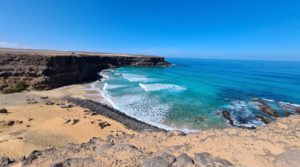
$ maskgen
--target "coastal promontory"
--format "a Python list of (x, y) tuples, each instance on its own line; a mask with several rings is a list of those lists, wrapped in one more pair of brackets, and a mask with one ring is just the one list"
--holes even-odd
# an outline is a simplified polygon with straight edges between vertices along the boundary
[(0, 90), (4, 93), (10, 93), (25, 90), (45, 90), (68, 85), (93, 81), (99, 78), (98, 73), (103, 69), (120, 67), (125, 66), (165, 66), (170, 65), (164, 59), (163, 57), (126, 54), (116, 54), (102, 53), (86, 52), (64, 51), (35, 50), (19, 49), (0, 49)]

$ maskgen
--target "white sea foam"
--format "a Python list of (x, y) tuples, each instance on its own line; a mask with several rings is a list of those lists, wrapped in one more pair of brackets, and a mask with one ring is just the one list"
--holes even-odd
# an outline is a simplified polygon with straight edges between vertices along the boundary
[(145, 90), (146, 91), (153, 91), (168, 90), (183, 91), (184, 91), (187, 89), (184, 87), (172, 84), (163, 84), (159, 83), (151, 84), (145, 84), (139, 83), (139, 86)]
[(154, 78), (149, 78), (143, 75), (131, 74), (122, 74), (122, 77), (126, 79), (131, 82), (152, 82), (157, 80)]
[(292, 103), (279, 101), (278, 103), (282, 106), (289, 106), (296, 107), (300, 107), (300, 104), (296, 104)]
[(270, 102), (274, 102), (276, 101), (272, 99), (262, 98), (264, 100)]
[[(175, 130), (175, 128), (166, 125), (161, 123), (166, 114), (169, 110), (170, 106), (166, 104), (162, 104), (156, 99), (150, 99), (144, 95), (134, 94), (129, 94), (121, 96), (117, 96), (115, 97), (110, 95), (109, 92), (110, 89), (119, 88), (127, 85), (109, 85), (108, 83), (104, 83), (102, 89), (102, 90), (94, 84), (92, 87), (98, 89), (109, 105), (124, 113), (129, 116), (154, 126), (167, 130)], [(121, 76), (131, 82), (147, 82), (154, 81), (157, 79), (151, 78), (147, 78), (146, 76), (133, 74), (128, 74), (114, 73), (117, 75)], [(99, 73), (103, 78), (102, 82), (111, 78), (107, 74), (107, 70)], [(184, 129), (187, 133), (192, 130)]]
[(165, 118), (165, 114), (169, 111), (170, 107), (168, 104), (163, 104), (158, 101), (158, 99), (152, 98), (148, 98), (147, 96), (139, 94), (129, 94), (115, 97), (110, 95), (107, 91), (103, 90), (102, 96), (106, 98), (109, 103), (115, 108), (129, 116), (149, 124), (163, 129), (170, 130), (175, 130), (175, 128), (165, 125), (161, 123), (164, 118)]
[(125, 85), (118, 85), (112, 84), (104, 83), (103, 89), (105, 90), (109, 90), (114, 89), (123, 88), (127, 86)]
[(249, 127), (255, 127), (264, 125), (264, 123), (259, 120), (257, 120), (252, 110), (254, 109), (258, 109), (257, 104), (258, 103), (253, 102), (249, 102), (237, 100), (235, 101), (234, 101), (226, 107), (230, 112), (232, 116), (233, 124), (238, 126)]
[[(225, 107), (231, 114), (232, 120), (233, 118), (233, 123), (238, 126), (251, 127), (255, 127), (259, 126), (264, 125), (264, 123), (256, 118), (255, 112), (260, 112), (260, 107), (258, 106), (262, 105), (258, 102), (252, 101), (242, 101), (236, 100), (229, 104)], [(295, 104), (287, 102), (278, 101), (270, 99), (266, 99), (264, 98), (263, 100), (269, 103), (270, 106), (274, 105), (273, 107), (278, 105), (280, 107), (276, 109), (278, 110), (282, 109), (286, 109), (291, 112), (295, 113), (296, 108), (300, 106), (299, 104)]]
[(106, 80), (110, 78), (107, 74), (107, 72), (110, 72), (106, 70), (104, 70), (100, 72), (99, 75), (102, 76), (101, 81), (102, 81)]
[(264, 100), (270, 102), (275, 102), (279, 104), (279, 106), (284, 107), (288, 106), (291, 107), (300, 107), (300, 104), (290, 103), (291, 102), (278, 101), (270, 99), (265, 98), (261, 98)]
[(97, 85), (101, 82), (98, 81), (96, 81), (88, 85), (88, 87), (82, 88), (82, 90), (87, 91), (99, 91), (99, 88), (98, 90)]

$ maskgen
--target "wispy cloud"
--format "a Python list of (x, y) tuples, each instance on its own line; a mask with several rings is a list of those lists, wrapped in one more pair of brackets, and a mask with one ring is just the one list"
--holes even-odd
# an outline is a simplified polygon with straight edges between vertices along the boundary
[(31, 48), (27, 45), (25, 45), (18, 43), (10, 42), (0, 41), (0, 47), (5, 48)]

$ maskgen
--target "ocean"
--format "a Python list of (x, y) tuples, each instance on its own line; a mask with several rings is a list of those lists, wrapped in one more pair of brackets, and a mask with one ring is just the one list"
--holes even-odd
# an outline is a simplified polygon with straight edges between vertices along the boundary
[(92, 86), (97, 89), (103, 95), (112, 106), (130, 116), (155, 126), (170, 130), (176, 129), (186, 131), (193, 131), (214, 128), (223, 128), (231, 126), (223, 116), (222, 111), (227, 110), (233, 119), (233, 124), (237, 126), (248, 127), (254, 127), (261, 126), (266, 123), (256, 117), (262, 116), (272, 121), (276, 119), (275, 118), (261, 111), (260, 106), (256, 99), (259, 99), (279, 113), (280, 117), (284, 117), (290, 114), (297, 114), (296, 109), (300, 107), (300, 62), (260, 61), (232, 60), (185, 59), (181, 58), (170, 58), (166, 60), (174, 65), (170, 67), (126, 67), (102, 71), (103, 80), (92, 83)]

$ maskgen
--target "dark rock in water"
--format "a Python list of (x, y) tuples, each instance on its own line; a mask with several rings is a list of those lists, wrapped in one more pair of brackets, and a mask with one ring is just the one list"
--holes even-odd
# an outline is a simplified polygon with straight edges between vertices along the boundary
[(296, 111), (299, 115), (300, 113), (300, 107), (296, 107), (295, 109), (295, 113)]
[(254, 126), (251, 127), (239, 125), (234, 124), (234, 122), (231, 116), (231, 113), (227, 110), (223, 110), (222, 113), (223, 117), (228, 120), (230, 125), (235, 126), (240, 128), (251, 129), (256, 129), (256, 127)]
[(224, 110), (222, 111), (223, 117), (227, 119), (231, 125), (234, 125), (233, 120), (232, 120), (230, 112), (226, 110)]
[(169, 154), (166, 154), (165, 152), (165, 154), (161, 156), (157, 156), (144, 161), (142, 165), (144, 167), (171, 167), (173, 162), (175, 161), (175, 157)]
[(268, 124), (272, 122), (271, 120), (265, 117), (258, 115), (254, 116), (261, 121), (266, 124)]
[(299, 114), (300, 114), (300, 107), (297, 105), (292, 104), (288, 103), (280, 103), (280, 105), (284, 110), (286, 113), (286, 115)]
[(220, 167), (224, 167), (233, 166), (231, 165), (233, 164), (228, 161), (224, 159), (219, 158), (211, 156), (209, 153), (196, 153), (194, 158), (195, 164), (199, 165), (201, 167), (205, 167), (209, 166), (213, 167), (216, 166)]
[(8, 113), (7, 109), (3, 108), (1, 110), (0, 108), (0, 113)]
[(252, 100), (259, 103), (259, 109), (264, 113), (276, 118), (276, 117), (280, 117), (279, 113), (271, 108), (263, 99), (255, 98), (253, 99)]
[(32, 161), (36, 159), (43, 154), (42, 153), (41, 151), (33, 150), (35, 151), (31, 151), (33, 152), (26, 158), (22, 161), (22, 165), (26, 166), (24, 165), (30, 165)]
[(261, 105), (260, 110), (266, 114), (270, 115), (271, 116), (275, 117), (275, 118), (280, 116), (277, 111), (274, 110), (270, 107), (266, 105), (267, 106), (262, 106)]
[(193, 159), (186, 154), (184, 153), (183, 153), (176, 158), (176, 163), (175, 161), (174, 166), (179, 167), (192, 166), (194, 163)]
[(299, 167), (300, 163), (300, 150), (295, 150), (293, 151), (285, 152), (276, 156), (274, 161), (273, 162), (274, 167)]
[(285, 116), (289, 116), (294, 114), (288, 111), (285, 111)]
[(13, 163), (15, 161), (10, 159), (11, 158), (5, 157), (0, 156), (0, 167), (6, 167)]

